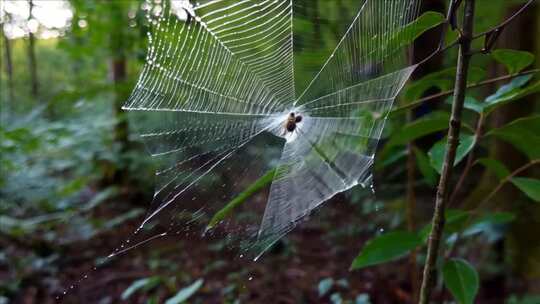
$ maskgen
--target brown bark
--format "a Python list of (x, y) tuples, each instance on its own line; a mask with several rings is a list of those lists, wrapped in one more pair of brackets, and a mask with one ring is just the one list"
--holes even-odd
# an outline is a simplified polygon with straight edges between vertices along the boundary
[(4, 53), (5, 59), (4, 64), (5, 70), (7, 77), (7, 81), (8, 97), (9, 99), (4, 106), (7, 107), (12, 104), (14, 104), (14, 86), (12, 54), (12, 48), (10, 39), (7, 36), (4, 30), (4, 24), (9, 21), (10, 16), (6, 12), (5, 22), (2, 26), (1, 30), (2, 32), (2, 37), (4, 44)]
[[(127, 40), (125, 30), (127, 28), (127, 15), (121, 3), (111, 3), (110, 10), (112, 20), (120, 25), (126, 24), (125, 26), (116, 26), (112, 30), (109, 38), (111, 56), (110, 67), (112, 79), (114, 86), (114, 91), (115, 95), (113, 105), (113, 114), (116, 122), (114, 126), (113, 135), (114, 143), (120, 149), (116, 150), (122, 155), (128, 150), (129, 142), (128, 138), (129, 132), (128, 122), (125, 113), (121, 108), (127, 97), (127, 65), (126, 46)], [(123, 166), (115, 166), (111, 182), (114, 184), (122, 184), (126, 181), (128, 174)]]
[(471, 54), (471, 43), (473, 32), (475, 5), (475, 0), (466, 0), (465, 3), (462, 33), (459, 44), (460, 45), (457, 65), (456, 78), (451, 118), (449, 123), (448, 138), (443, 166), (436, 197), (435, 207), (432, 222), (432, 229), (429, 236), (427, 255), (423, 274), (423, 278), (419, 303), (424, 304), (429, 303), (433, 282), (436, 277), (436, 263), (438, 259), (439, 249), (444, 228), (444, 215), (447, 202), (455, 157), (458, 144), (461, 125), (461, 119), (467, 84), (467, 79)]
[[(28, 60), (31, 82), (31, 89), (32, 95), (36, 101), (39, 97), (39, 84), (37, 68), (37, 63), (35, 47), (36, 43), (36, 39), (34, 34), (29, 30), (28, 45)], [(28, 19), (29, 21), (33, 19), (33, 13), (34, 5), (33, 0), (28, 0), (29, 6), (29, 15)]]

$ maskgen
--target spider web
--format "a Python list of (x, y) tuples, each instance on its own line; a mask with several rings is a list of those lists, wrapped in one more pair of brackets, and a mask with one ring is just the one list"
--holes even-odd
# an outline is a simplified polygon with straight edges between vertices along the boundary
[[(222, 192), (209, 184), (221, 184), (213, 172), (219, 167), (231, 172), (231, 164), (245, 163), (244, 167), (237, 170), (235, 176), (254, 179), (272, 167), (277, 168), (266, 203), (248, 203), (253, 212), (250, 220), (238, 219), (236, 224), (224, 223), (229, 238), (241, 239), (237, 234), (247, 235), (244, 246), (261, 253), (290, 230), (314, 209), (336, 194), (360, 184), (365, 187), (371, 185), (371, 172), (376, 148), (385, 120), (395, 98), (416, 67), (407, 65), (407, 44), (414, 39), (412, 31), (403, 30), (417, 16), (419, 1), (388, 0), (344, 1), (358, 13), (337, 23), (338, 38), (333, 46), (321, 46), (320, 28), (330, 23), (325, 15), (312, 17), (322, 9), (312, 7), (320, 1), (264, 0), (224, 0), (198, 1), (195, 5), (185, 0), (173, 0), (157, 3), (148, 2), (148, 19), (152, 26), (146, 63), (134, 90), (123, 108), (134, 112), (143, 127), (142, 136), (158, 166), (154, 203), (142, 226), (163, 215), (184, 221), (184, 229), (197, 222), (203, 225), (214, 212), (242, 189), (236, 182), (229, 185), (231, 189), (219, 202), (203, 200), (205, 193)], [(273, 141), (262, 133), (285, 139), (277, 142), (281, 156), (277, 164), (251, 154), (248, 142)], [(290, 112), (304, 117), (294, 131), (284, 133), (283, 124)], [(306, 38), (296, 31), (314, 33)]]

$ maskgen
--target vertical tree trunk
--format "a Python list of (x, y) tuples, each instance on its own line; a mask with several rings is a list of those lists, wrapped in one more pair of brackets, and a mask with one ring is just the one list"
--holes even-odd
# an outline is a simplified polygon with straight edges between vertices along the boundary
[[(28, 50), (28, 57), (29, 67), (31, 82), (31, 89), (32, 95), (36, 101), (39, 97), (39, 85), (37, 67), (37, 63), (35, 51), (35, 45), (36, 41), (35, 36), (33, 32), (29, 31)], [(28, 0), (29, 6), (29, 14), (28, 21), (33, 20), (33, 13), (34, 5), (33, 0)]]
[[(123, 8), (122, 3), (116, 2), (110, 3), (110, 7), (111, 18), (117, 26), (111, 30), (110, 41), (110, 49), (111, 55), (110, 68), (114, 85), (114, 91), (115, 95), (113, 105), (113, 112), (115, 123), (113, 132), (114, 136), (114, 144), (120, 148), (116, 151), (122, 155), (128, 150), (128, 122), (125, 113), (121, 108), (127, 97), (127, 87), (126, 89), (127, 75), (126, 38), (125, 29), (127, 26), (127, 13)], [(112, 184), (120, 184), (124, 183), (127, 177), (127, 173), (125, 167), (120, 164), (120, 166), (115, 166), (112, 176)]]
[(6, 13), (5, 21), (1, 28), (2, 34), (2, 38), (4, 43), (5, 67), (5, 71), (7, 76), (7, 80), (8, 100), (3, 107), (7, 107), (4, 110), (8, 111), (8, 107), (14, 104), (14, 90), (13, 71), (12, 52), (10, 39), (7, 36), (4, 30), (5, 23), (7, 23), (10, 19), (10, 15)]

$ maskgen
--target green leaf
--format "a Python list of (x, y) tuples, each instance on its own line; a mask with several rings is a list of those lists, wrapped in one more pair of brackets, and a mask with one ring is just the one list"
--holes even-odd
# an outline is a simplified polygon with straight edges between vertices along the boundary
[(161, 278), (157, 276), (153, 276), (155, 277), (150, 277), (137, 280), (132, 283), (121, 295), (121, 299), (123, 300), (127, 300), (131, 295), (140, 290), (146, 291), (149, 290), (158, 285), (161, 280)]
[(396, 133), (392, 135), (389, 141), (386, 146), (391, 147), (397, 145), (403, 145), (409, 142), (427, 135), (439, 131), (444, 130), (448, 128), (449, 114), (444, 112), (434, 112), (434, 113), (423, 118), (417, 120), (406, 125), (399, 129)]
[(206, 230), (212, 229), (220, 222), (227, 217), (230, 213), (243, 204), (252, 196), (271, 183), (276, 172), (276, 169), (272, 169), (252, 184), (244, 191), (228, 203), (213, 216), (206, 228)]
[(415, 155), (418, 166), (427, 183), (432, 186), (436, 185), (438, 176), (437, 177), (437, 173), (430, 164), (429, 158), (428, 157), (424, 152), (419, 149), (415, 147), (414, 150)]
[(354, 260), (351, 266), (351, 270), (354, 270), (364, 268), (368, 266), (384, 263), (401, 257), (407, 254), (411, 250), (419, 246), (422, 242), (418, 235), (414, 233), (402, 231), (397, 231), (384, 234), (377, 237), (366, 242), (359, 254)]
[[(450, 209), (445, 211), (445, 222), (444, 233), (449, 234), (455, 233), (462, 230), (467, 222), (470, 216), (468, 212), (462, 210), (456, 209)], [(429, 236), (432, 227), (432, 223), (426, 225), (420, 230), (418, 234), (422, 241), (422, 242), (426, 242)]]
[(501, 180), (507, 177), (511, 172), (507, 169), (505, 165), (499, 161), (491, 158), (482, 158), (476, 161), (481, 164), (494, 174)]
[(496, 92), (495, 94), (491, 95), (486, 98), (486, 103), (493, 103), (495, 102), (502, 97), (513, 91), (522, 87), (528, 83), (532, 77), (532, 75), (523, 75), (525, 76), (520, 76), (513, 78), (510, 82), (506, 84), (501, 86)]
[(485, 135), (490, 136), (495, 136), (511, 144), (524, 153), (531, 159), (536, 159), (540, 158), (540, 115), (536, 115), (518, 119), (500, 128), (492, 130)]
[(387, 151), (389, 152), (384, 155), (384, 157), (380, 156), (377, 160), (375, 167), (376, 170), (380, 170), (398, 161), (407, 156), (407, 149), (405, 149), (401, 147), (398, 147)]
[(326, 278), (322, 280), (321, 280), (318, 285), (318, 289), (319, 297), (322, 297), (326, 295), (332, 288), (334, 284), (334, 280), (331, 278)]
[(508, 49), (499, 49), (492, 52), (492, 55), (495, 60), (505, 65), (505, 66), (510, 74), (514, 74), (519, 72), (534, 62), (534, 55), (528, 52)]
[[(431, 164), (439, 174), (443, 171), (442, 170), (444, 159), (446, 152), (447, 140), (446, 138), (436, 143), (430, 150), (429, 153)], [(464, 135), (466, 134), (460, 136), (460, 141), (458, 146), (454, 163), (454, 166), (458, 164), (473, 148), (475, 145), (475, 139), (476, 139), (474, 135)]]
[(509, 83), (503, 86), (494, 94), (488, 97), (483, 105), (483, 112), (487, 114), (491, 113), (492, 111), (501, 106), (508, 103), (519, 100), (529, 95), (534, 94), (540, 92), (540, 81), (538, 81), (525, 87), (523, 87), (532, 77), (532, 75), (526, 75), (524, 76), (516, 77)]
[[(456, 68), (451, 68), (431, 73), (416, 81), (407, 87), (404, 95), (406, 100), (410, 102), (421, 98), (429, 89), (434, 88), (442, 91), (446, 91), (452, 89), (454, 85), (456, 72)], [(485, 78), (486, 72), (482, 69), (478, 67), (471, 67), (468, 76), (468, 82), (473, 83), (477, 82)]]
[(196, 281), (190, 285), (182, 289), (173, 297), (166, 300), (165, 304), (177, 304), (185, 302), (185, 301), (193, 295), (200, 289), (204, 282), (204, 279), (201, 278)]
[[(381, 47), (381, 53), (386, 53), (390, 51), (399, 49), (411, 44), (413, 41), (425, 32), (445, 21), (445, 16), (437, 12), (426, 12), (415, 20), (397, 31), (388, 33), (381, 35), (371, 35), (371, 44), (380, 45)], [(365, 50), (369, 60), (370, 59), (374, 59), (377, 55), (376, 53)]]
[[(484, 110), (485, 104), (483, 104), (477, 101), (474, 97), (470, 96), (466, 96), (464, 103), (464, 107), (467, 109), (474, 111), (478, 113), (482, 113)], [(451, 102), (451, 97), (450, 99), (450, 104)]]
[(443, 277), (445, 285), (450, 291), (459, 304), (473, 304), (479, 289), (479, 277), (477, 272), (467, 261), (460, 259), (451, 259), (443, 265)]
[(496, 212), (494, 213), (490, 213), (474, 221), (472, 225), (464, 231), (462, 235), (465, 237), (482, 233), (486, 235), (488, 242), (492, 243), (500, 239), (504, 236), (504, 232), (500, 228), (501, 225), (507, 224), (515, 220), (516, 216), (515, 214), (508, 212)]
[(540, 179), (527, 178), (521, 177), (516, 177), (511, 179), (511, 182), (523, 192), (530, 198), (536, 202), (540, 202)]

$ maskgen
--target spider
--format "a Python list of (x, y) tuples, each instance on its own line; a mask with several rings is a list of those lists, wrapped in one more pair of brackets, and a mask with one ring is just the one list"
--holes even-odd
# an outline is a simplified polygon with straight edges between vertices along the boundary
[(295, 131), (297, 126), (297, 124), (301, 122), (303, 118), (301, 115), (295, 115), (295, 113), (293, 112), (291, 112), (288, 117), (283, 126), (284, 128), (283, 135), (286, 135), (288, 131), (290, 133), (291, 133)]

